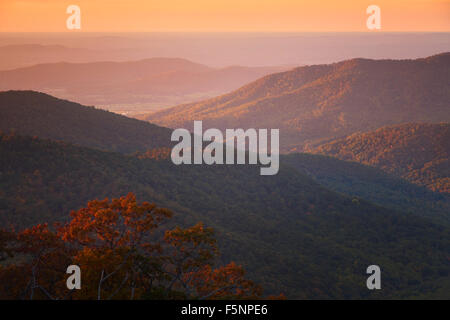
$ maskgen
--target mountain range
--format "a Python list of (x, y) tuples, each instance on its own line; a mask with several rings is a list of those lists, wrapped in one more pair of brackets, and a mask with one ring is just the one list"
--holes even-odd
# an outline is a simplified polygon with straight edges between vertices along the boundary
[[(175, 211), (175, 223), (181, 225), (202, 221), (216, 230), (223, 261), (233, 260), (245, 266), (249, 277), (263, 285), (267, 293), (285, 293), (288, 298), (402, 298), (433, 297), (448, 298), (449, 243), (448, 200), (445, 194), (434, 193), (377, 169), (320, 155), (282, 155), (279, 174), (270, 177), (260, 176), (258, 166), (192, 165), (175, 166), (168, 158), (145, 156), (147, 149), (167, 148), (170, 130), (104, 111), (51, 97), (45, 94), (29, 91), (0, 92), (0, 129), (4, 132), (0, 139), (0, 225), (21, 227), (36, 223), (67, 220), (69, 210), (78, 209), (89, 199), (119, 196), (133, 191), (142, 200), (151, 201)], [(376, 292), (367, 290), (365, 269), (371, 264), (381, 265), (383, 272), (383, 290)]]
[(31, 66), (32, 65), (43, 63), (49, 63), (57, 61), (86, 62), (90, 60), (98, 60), (99, 56), (98, 53), (93, 50), (82, 48), (67, 47), (59, 44), (45, 45), (34, 43), (29, 43), (25, 44), (21, 43), (19, 44), (12, 44), (0, 46), (0, 70), (6, 70)]
[(299, 67), (289, 71), (268, 75), (226, 94), (200, 102), (185, 104), (137, 117), (166, 127), (192, 129), (194, 120), (203, 120), (203, 128), (280, 128), (280, 147), (283, 152), (303, 151), (317, 145), (358, 132), (365, 132), (378, 129), (383, 126), (411, 122), (424, 122), (437, 123), (450, 121), (449, 105), (450, 97), (448, 78), (450, 71), (450, 53), (443, 53), (431, 57), (412, 60), (383, 60), (353, 59), (327, 65), (316, 65)]
[(102, 106), (107, 109), (118, 112), (139, 113), (176, 104), (185, 101), (194, 101), (203, 99), (227, 92), (267, 74), (288, 69), (284, 67), (251, 67), (233, 66), (222, 68), (214, 68), (179, 58), (152, 58), (136, 61), (116, 62), (108, 61), (77, 63), (61, 62), (40, 64), (9, 70), (0, 71), (0, 90), (37, 90), (90, 105)]

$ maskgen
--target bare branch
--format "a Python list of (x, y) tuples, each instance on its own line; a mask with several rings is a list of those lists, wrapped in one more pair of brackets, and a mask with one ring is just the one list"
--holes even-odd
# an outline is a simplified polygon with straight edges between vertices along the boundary
[(223, 290), (234, 289), (240, 288), (240, 287), (235, 285), (231, 285), (229, 286), (225, 286), (217, 289), (204, 296), (200, 297), (199, 300), (203, 300), (213, 296), (215, 294)]

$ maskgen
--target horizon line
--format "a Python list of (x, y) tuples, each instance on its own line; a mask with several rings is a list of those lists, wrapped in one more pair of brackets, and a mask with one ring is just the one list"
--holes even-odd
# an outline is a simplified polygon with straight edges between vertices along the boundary
[(366, 31), (362, 30), (356, 31), (293, 31), (244, 31), (246, 30), (238, 31), (219, 31), (221, 30), (213, 31), (151, 31), (90, 31), (70, 30), (65, 31), (0, 31), (0, 34), (13, 33), (32, 33), (36, 34), (40, 33), (67, 34), (99, 33), (170, 33), (175, 34), (191, 33), (214, 34), (240, 34), (244, 33), (265, 34), (277, 34), (310, 33), (360, 33), (373, 34), (396, 33), (450, 33), (450, 30), (446, 31), (420, 30), (414, 31), (408, 30), (410, 31)]

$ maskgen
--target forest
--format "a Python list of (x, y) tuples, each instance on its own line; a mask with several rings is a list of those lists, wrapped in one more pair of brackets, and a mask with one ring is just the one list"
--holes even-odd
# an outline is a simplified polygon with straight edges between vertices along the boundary
[(388, 173), (395, 175), (413, 183), (427, 188), (433, 191), (450, 194), (450, 123), (408, 123), (404, 124), (383, 127), (371, 132), (355, 134), (325, 143), (309, 150), (314, 153), (332, 156), (344, 160), (357, 162), (376, 167)]
[[(200, 222), (206, 227), (215, 229), (217, 245), (221, 253), (217, 258), (218, 265), (225, 265), (231, 261), (245, 268), (248, 279), (264, 288), (264, 295), (284, 294), (288, 298), (411, 298), (448, 292), (448, 270), (449, 224), (442, 222), (434, 222), (422, 214), (385, 208), (362, 199), (331, 191), (323, 187), (311, 177), (301, 173), (282, 161), (279, 173), (270, 179), (259, 175), (258, 166), (177, 166), (163, 157), (154, 158), (140, 154), (134, 156), (86, 148), (67, 143), (9, 134), (1, 137), (0, 211), (2, 227), (13, 226), (18, 231), (43, 223), (68, 222), (68, 212), (82, 208), (89, 200), (118, 198), (132, 191), (139, 200), (154, 203), (178, 213), (168, 222), (169, 228), (193, 226)], [(383, 266), (385, 283), (383, 292), (370, 292), (365, 287), (365, 268), (376, 261)]]

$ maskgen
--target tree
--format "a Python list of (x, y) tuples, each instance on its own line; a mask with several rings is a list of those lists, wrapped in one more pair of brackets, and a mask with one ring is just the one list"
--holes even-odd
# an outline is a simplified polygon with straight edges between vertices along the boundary
[(14, 233), (10, 232), (8, 238), (8, 250), (10, 255), (14, 254), (16, 259), (24, 260), (20, 265), (10, 264), (0, 270), (1, 285), (0, 296), (4, 297), (7, 292), (11, 298), (24, 299), (60, 299), (71, 293), (65, 290), (64, 277), (60, 276), (64, 274), (66, 267), (71, 263), (71, 251), (57, 234), (49, 229), (48, 224), (40, 224), (18, 233)]
[(12, 257), (12, 251), (10, 247), (9, 246), (10, 243), (14, 237), (13, 233), (5, 230), (0, 229), (0, 262), (8, 258), (8, 257)]
[[(40, 299), (176, 299), (259, 298), (262, 293), (262, 289), (244, 278), (245, 270), (233, 263), (216, 269), (212, 267), (219, 253), (217, 248), (213, 230), (199, 223), (192, 227), (160, 230), (173, 214), (170, 210), (158, 207), (154, 204), (146, 202), (138, 203), (134, 194), (130, 193), (126, 196), (116, 199), (95, 200), (88, 202), (87, 207), (70, 212), (71, 220), (64, 225), (55, 225), (54, 231), (49, 228), (47, 224), (38, 225), (16, 234), (8, 233), (9, 237), (15, 244), (12, 251), (25, 257), (24, 262), (0, 269), (1, 291), (12, 290), (7, 284), (7, 277), (18, 279), (16, 289), (10, 291), (10, 298)], [(82, 273), (82, 290), (68, 290), (65, 285), (65, 270), (71, 264), (79, 265)], [(0, 236), (0, 245), (4, 246), (2, 240)]]
[(245, 272), (243, 268), (233, 262), (232, 262), (227, 265), (216, 269), (214, 269), (209, 265), (204, 266), (193, 278), (193, 284), (200, 299), (256, 299), (262, 295), (262, 288), (249, 280), (245, 279)]

